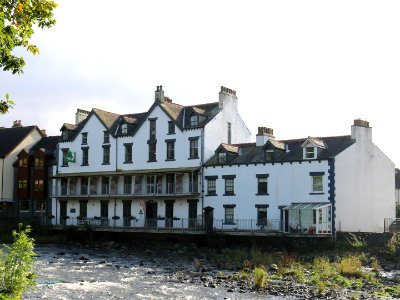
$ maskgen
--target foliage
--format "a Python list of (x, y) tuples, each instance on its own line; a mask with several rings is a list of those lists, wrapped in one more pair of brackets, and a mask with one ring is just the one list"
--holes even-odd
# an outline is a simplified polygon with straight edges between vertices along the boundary
[(20, 299), (26, 290), (35, 285), (36, 281), (35, 280), (36, 275), (34, 272), (35, 261), (34, 260), (35, 253), (34, 252), (34, 240), (28, 236), (31, 230), (29, 226), (22, 230), (20, 225), (19, 231), (13, 231), (14, 243), (10, 246), (4, 244), (5, 252), (0, 250), (0, 299)]
[(338, 266), (340, 274), (346, 276), (358, 277), (362, 277), (364, 274), (362, 270), (361, 269), (362, 264), (359, 258), (355, 256), (348, 256), (341, 259)]
[[(25, 63), (24, 57), (18, 57), (12, 52), (16, 49), (23, 48), (34, 55), (39, 53), (39, 48), (35, 45), (30, 43), (30, 39), (34, 33), (34, 27), (37, 26), (42, 29), (52, 27), (56, 22), (53, 18), (53, 10), (58, 6), (53, 0), (0, 0), (0, 66), (5, 71), (9, 71), (13, 74), (22, 74)], [(9, 99), (8, 93), (5, 100), (0, 99), (0, 114), (6, 113), (15, 103)]]
[(393, 255), (394, 255), (399, 252), (400, 246), (400, 236), (396, 233), (395, 232), (387, 243), (386, 247), (388, 252)]
[(260, 266), (260, 267), (255, 268), (253, 272), (254, 276), (254, 287), (258, 289), (263, 288), (267, 280), (267, 274), (264, 268)]
[(363, 240), (353, 233), (349, 233), (350, 238), (346, 237), (346, 238), (349, 243), (352, 247), (358, 249), (356, 248), (361, 248), (365, 246), (365, 244)]

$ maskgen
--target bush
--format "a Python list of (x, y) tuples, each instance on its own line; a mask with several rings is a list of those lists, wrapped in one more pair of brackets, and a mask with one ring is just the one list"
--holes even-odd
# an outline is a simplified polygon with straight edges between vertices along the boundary
[(339, 263), (339, 271), (341, 275), (355, 277), (362, 277), (363, 273), (361, 269), (362, 264), (359, 258), (355, 256), (349, 256), (342, 258)]
[(396, 233), (394, 233), (391, 238), (388, 242), (386, 246), (388, 252), (393, 255), (397, 254), (400, 248), (400, 238), (398, 234)]
[(4, 245), (5, 250), (4, 252), (0, 250), (0, 299), (21, 299), (23, 293), (36, 284), (34, 269), (35, 264), (34, 257), (36, 255), (33, 250), (34, 248), (34, 240), (27, 235), (31, 232), (29, 225), (23, 231), (20, 224), (19, 232), (13, 231), (12, 235), (14, 240), (13, 244), (10, 246)]
[(265, 283), (266, 283), (266, 273), (265, 269), (261, 267), (258, 267), (254, 269), (254, 287), (258, 289), (263, 288)]

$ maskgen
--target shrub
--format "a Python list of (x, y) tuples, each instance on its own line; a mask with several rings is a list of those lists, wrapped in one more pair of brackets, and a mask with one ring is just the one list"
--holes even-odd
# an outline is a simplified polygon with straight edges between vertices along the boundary
[(340, 274), (345, 275), (343, 276), (362, 277), (363, 273), (361, 269), (362, 264), (359, 258), (355, 256), (348, 256), (341, 259), (338, 266)]
[(351, 237), (346, 237), (346, 238), (350, 245), (354, 248), (361, 248), (365, 246), (365, 244), (363, 240), (356, 235), (352, 233), (349, 233), (349, 236)]
[(256, 269), (255, 267), (253, 274), (254, 272), (254, 287), (258, 289), (263, 288), (265, 283), (266, 283), (266, 274), (267, 276), (265, 269), (261, 267), (257, 267)]
[(400, 238), (398, 234), (396, 233), (394, 233), (391, 238), (387, 243), (386, 247), (388, 252), (393, 255), (397, 253), (400, 248)]
[(5, 252), (0, 250), (0, 299), (21, 299), (23, 293), (36, 284), (34, 269), (35, 264), (34, 257), (36, 255), (33, 250), (34, 248), (34, 240), (27, 235), (31, 232), (29, 225), (23, 231), (20, 224), (19, 231), (13, 231), (12, 235), (15, 242), (10, 246), (4, 245)]

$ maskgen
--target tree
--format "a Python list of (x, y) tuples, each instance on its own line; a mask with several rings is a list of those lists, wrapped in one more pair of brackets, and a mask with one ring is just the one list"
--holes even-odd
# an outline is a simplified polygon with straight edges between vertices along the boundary
[[(30, 43), (30, 39), (34, 33), (34, 27), (36, 26), (42, 29), (52, 27), (56, 22), (53, 18), (53, 11), (57, 6), (56, 2), (49, 0), (0, 0), (0, 66), (5, 71), (9, 71), (13, 74), (21, 74), (25, 65), (25, 61), (23, 57), (17, 57), (12, 51), (17, 48), (24, 48), (34, 55), (39, 53), (39, 48), (35, 45)], [(0, 114), (6, 113), (14, 104), (7, 94), (6, 99), (0, 101)]]
[(36, 255), (34, 251), (34, 240), (28, 236), (30, 232), (30, 227), (28, 226), (23, 231), (20, 223), (19, 231), (13, 231), (14, 243), (10, 246), (4, 245), (6, 251), (4, 252), (0, 249), (0, 299), (21, 299), (23, 293), (36, 284), (36, 273), (34, 272), (35, 262), (34, 258)]

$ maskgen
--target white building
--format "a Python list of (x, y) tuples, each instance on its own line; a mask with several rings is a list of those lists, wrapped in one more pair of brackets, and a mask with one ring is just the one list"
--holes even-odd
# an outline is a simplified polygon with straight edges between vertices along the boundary
[(393, 218), (395, 213), (395, 196), (394, 192), (395, 180), (394, 164), (372, 143), (372, 130), (367, 121), (355, 120), (351, 130), (351, 135), (343, 136), (277, 141), (273, 136), (272, 129), (260, 127), (255, 144), (221, 144), (214, 156), (204, 164), (204, 174), (206, 182), (204, 206), (206, 226), (226, 230), (264, 230), (300, 234), (331, 234), (339, 231), (384, 232), (384, 218)]
[(214, 154), (215, 149), (222, 142), (229, 143), (250, 142), (250, 133), (238, 113), (238, 99), (235, 91), (221, 87), (218, 102), (188, 106), (177, 105), (165, 95), (161, 85), (155, 92), (155, 101), (147, 112), (123, 115), (119, 115), (96, 109), (89, 111), (78, 110), (76, 116), (76, 124), (64, 124), (62, 128), (62, 140), (58, 148), (57, 182), (52, 206), (55, 224), (83, 224), (132, 227), (176, 227), (195, 228), (202, 223), (202, 182), (201, 165)]

